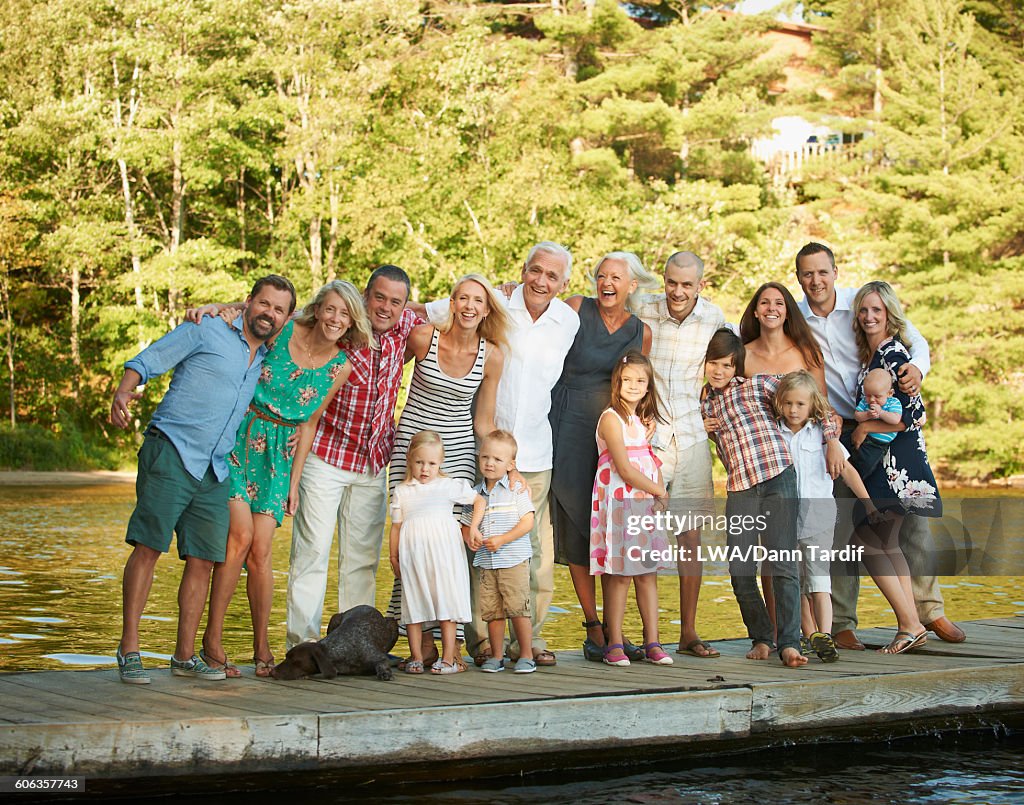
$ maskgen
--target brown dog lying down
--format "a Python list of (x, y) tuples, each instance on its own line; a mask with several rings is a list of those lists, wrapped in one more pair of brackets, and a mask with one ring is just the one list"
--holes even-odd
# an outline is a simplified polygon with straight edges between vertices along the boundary
[(320, 641), (303, 643), (292, 648), (281, 663), (273, 668), (271, 677), (281, 680), (294, 680), (319, 674), (323, 678), (330, 679), (338, 675), (360, 675), (373, 673), (381, 680), (391, 680), (393, 675), (387, 655), (398, 639), (398, 622), (392, 618), (386, 618), (373, 607), (362, 605), (333, 616), (329, 622), (327, 635)]

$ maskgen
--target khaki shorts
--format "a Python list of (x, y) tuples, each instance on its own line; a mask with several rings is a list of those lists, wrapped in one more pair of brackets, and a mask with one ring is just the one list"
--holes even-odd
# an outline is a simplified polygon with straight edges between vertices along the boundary
[(479, 583), (477, 591), (479, 607), (482, 620), (489, 623), (507, 618), (531, 617), (529, 566), (529, 561), (524, 561), (512, 567), (493, 569), (477, 568)]
[(688, 511), (694, 515), (715, 516), (714, 499), (714, 490), (712, 478), (712, 460), (708, 441), (704, 440), (693, 446), (679, 450), (676, 446), (677, 442), (674, 437), (668, 447), (656, 450), (656, 455), (662, 462), (661, 468), (663, 480), (669, 490), (669, 509), (678, 516), (684, 516)]

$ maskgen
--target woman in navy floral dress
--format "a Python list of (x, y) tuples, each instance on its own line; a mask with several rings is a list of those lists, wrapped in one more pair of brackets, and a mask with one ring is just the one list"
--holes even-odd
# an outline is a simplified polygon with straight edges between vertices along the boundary
[(898, 617), (897, 635), (882, 653), (902, 653), (925, 642), (926, 631), (918, 617), (910, 582), (910, 571), (899, 545), (898, 535), (903, 518), (908, 514), (929, 517), (941, 516), (942, 506), (934, 476), (928, 461), (922, 429), (926, 416), (921, 395), (909, 397), (898, 389), (898, 371), (910, 358), (906, 345), (906, 318), (894, 290), (886, 282), (871, 282), (860, 289), (853, 303), (855, 337), (863, 364), (858, 383), (858, 397), (863, 396), (863, 380), (869, 371), (879, 368), (886, 370), (892, 378), (893, 392), (903, 406), (903, 419), (894, 426), (875, 419), (860, 423), (852, 434), (853, 445), (858, 448), (870, 432), (897, 432), (881, 464), (863, 480), (870, 496), (878, 509), (886, 513), (886, 521), (872, 524), (863, 521), (858, 525), (857, 534), (864, 546), (863, 562)]

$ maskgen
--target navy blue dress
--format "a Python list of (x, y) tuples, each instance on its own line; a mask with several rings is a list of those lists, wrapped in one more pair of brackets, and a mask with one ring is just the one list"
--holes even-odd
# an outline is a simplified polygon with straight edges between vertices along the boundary
[(609, 333), (600, 315), (596, 300), (585, 296), (579, 309), (580, 325), (573, 344), (565, 358), (563, 372), (552, 391), (552, 403), (549, 416), (553, 437), (553, 462), (549, 500), (553, 531), (556, 563), (589, 566), (593, 487), (598, 459), (596, 428), (601, 415), (611, 402), (611, 375), (616, 363), (628, 350), (642, 350), (645, 324), (633, 314), (615, 333)]
[(894, 338), (880, 344), (867, 366), (863, 367), (858, 378), (858, 397), (863, 396), (863, 381), (868, 371), (883, 367), (890, 375), (893, 382), (893, 393), (903, 406), (903, 420), (907, 429), (896, 434), (880, 464), (863, 480), (868, 493), (879, 509), (895, 509), (903, 513), (929, 517), (941, 517), (942, 505), (934, 476), (928, 461), (922, 428), (927, 417), (921, 395), (910, 397), (898, 389), (898, 370), (910, 360), (909, 352), (902, 342)]

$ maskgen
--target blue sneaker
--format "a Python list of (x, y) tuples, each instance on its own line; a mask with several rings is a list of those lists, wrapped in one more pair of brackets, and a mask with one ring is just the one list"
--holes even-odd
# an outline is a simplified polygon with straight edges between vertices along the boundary
[(223, 670), (216, 670), (207, 665), (199, 656), (193, 655), (191, 659), (184, 661), (178, 660), (172, 655), (170, 665), (172, 675), (186, 677), (191, 677), (210, 681), (223, 680), (227, 677)]
[(120, 679), (122, 682), (130, 684), (151, 684), (151, 678), (142, 665), (141, 657), (139, 652), (128, 652), (127, 655), (121, 655), (120, 645), (116, 652), (116, 657)]
[(480, 670), (484, 672), (493, 673), (504, 671), (504, 664), (503, 659), (497, 658), (487, 658), (480, 667)]
[(526, 674), (535, 672), (537, 667), (536, 662), (532, 659), (524, 658), (520, 658), (516, 663), (514, 667), (513, 672), (517, 674)]

